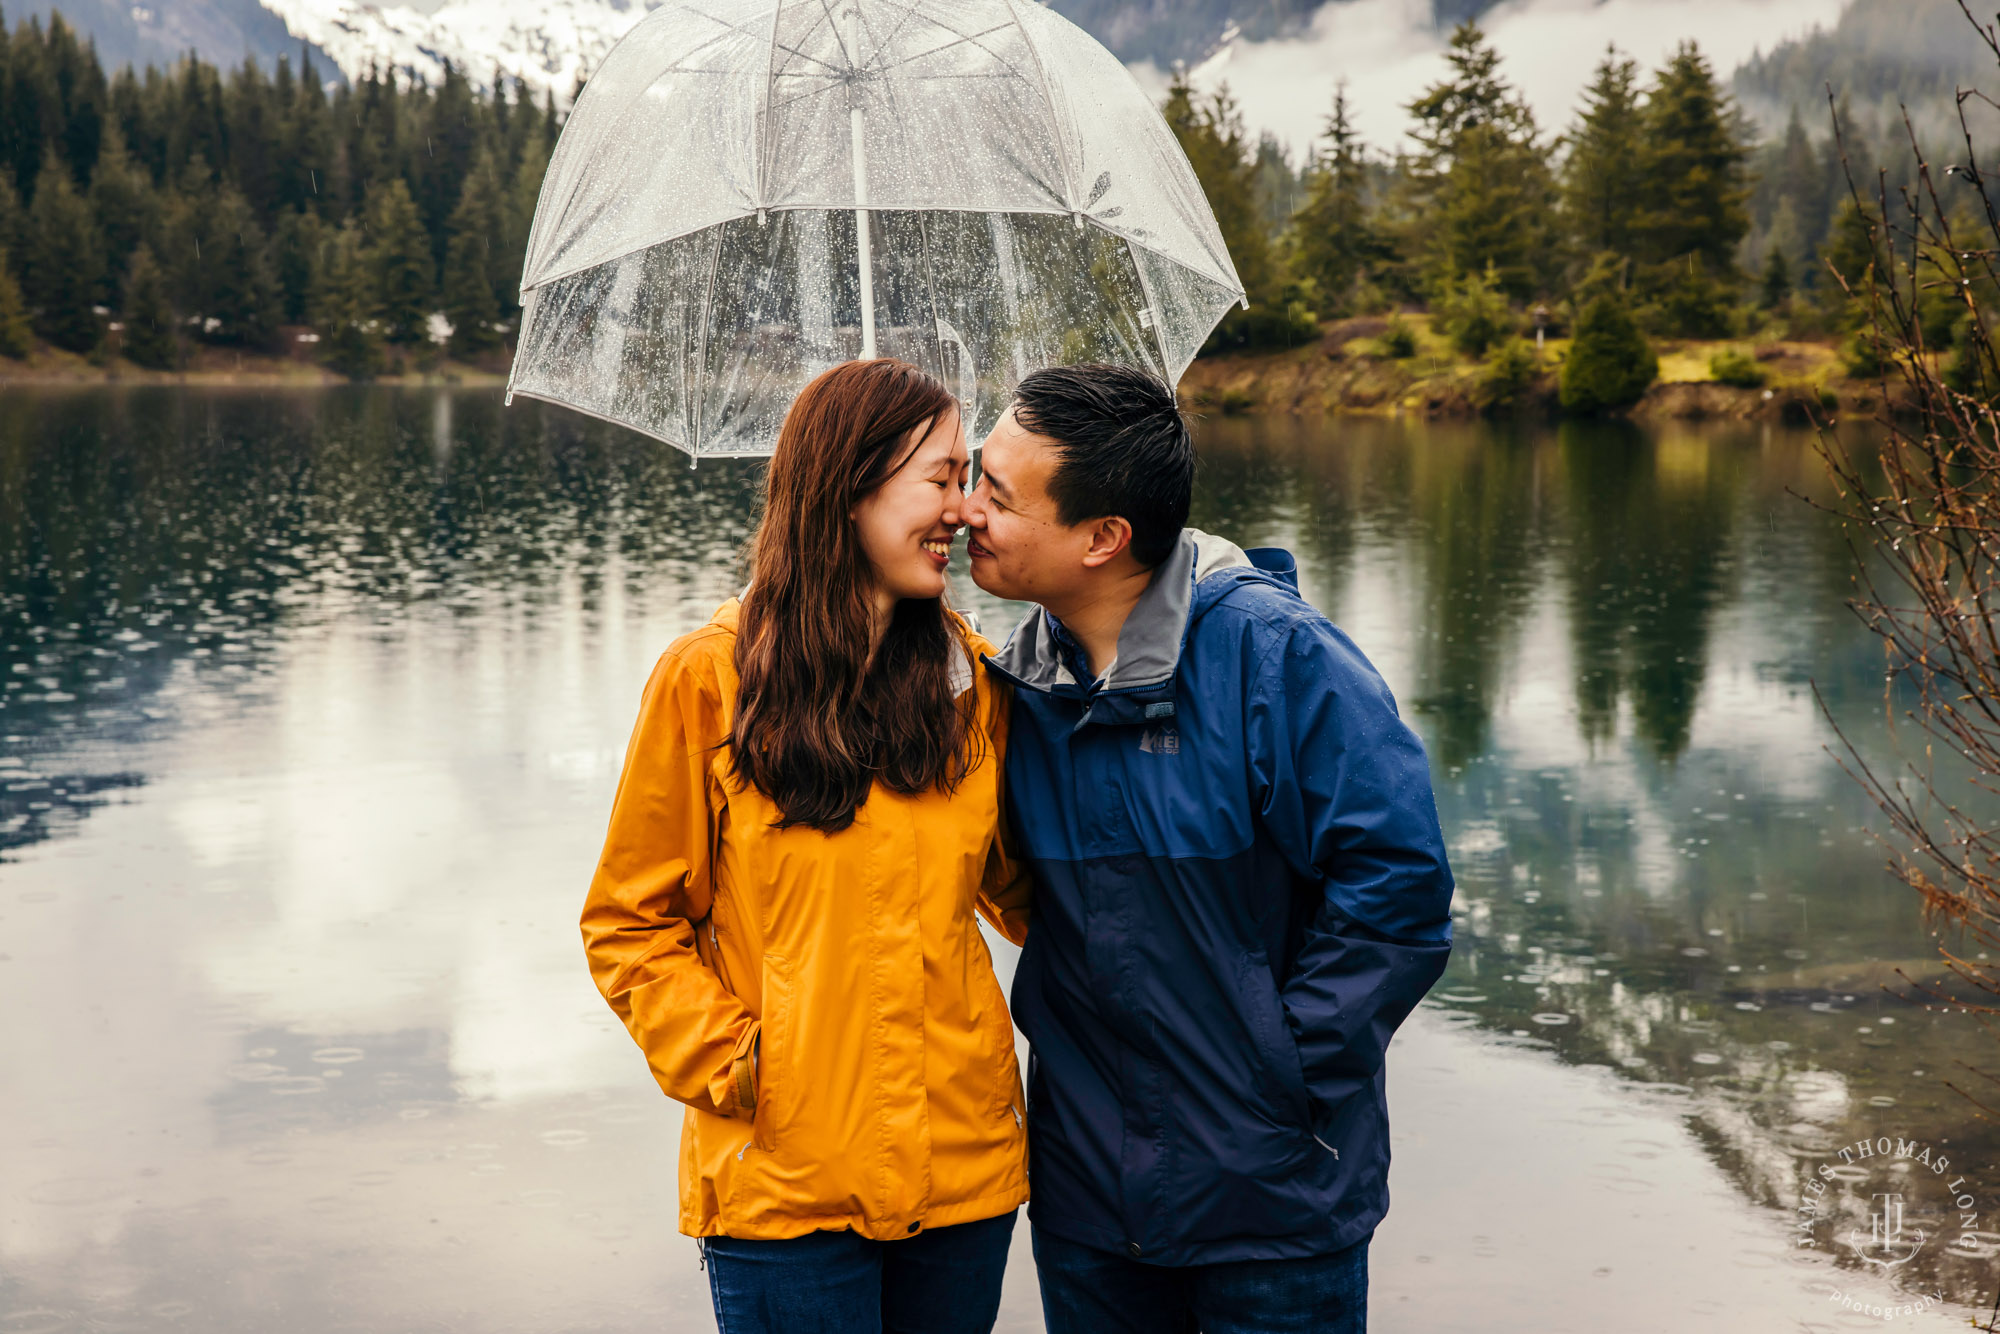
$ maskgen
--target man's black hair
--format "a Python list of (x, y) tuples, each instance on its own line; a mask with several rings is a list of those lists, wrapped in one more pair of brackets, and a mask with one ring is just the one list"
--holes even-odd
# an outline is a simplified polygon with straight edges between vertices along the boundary
[(1064, 525), (1110, 516), (1123, 517), (1132, 527), (1132, 554), (1144, 567), (1155, 567), (1172, 552), (1189, 513), (1195, 462), (1192, 440), (1171, 388), (1163, 380), (1143, 370), (1124, 366), (1087, 364), (1037, 370), (1021, 380), (1013, 405), (1016, 421), (1026, 430), (1057, 442), (1058, 460), (1047, 487)]

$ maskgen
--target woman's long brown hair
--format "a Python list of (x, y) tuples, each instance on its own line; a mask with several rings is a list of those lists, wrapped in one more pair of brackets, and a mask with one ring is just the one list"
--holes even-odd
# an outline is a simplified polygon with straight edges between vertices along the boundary
[(741, 612), (734, 657), (740, 684), (730, 740), (734, 773), (764, 793), (780, 810), (779, 826), (806, 825), (828, 833), (848, 828), (877, 778), (899, 793), (955, 788), (973, 764), (973, 726), (951, 687), (954, 646), (972, 660), (961, 624), (940, 599), (901, 600), (870, 668), (872, 571), (851, 516), (856, 504), (895, 474), (922, 441), (911, 433), (959, 409), (943, 385), (916, 367), (891, 358), (838, 364), (809, 383), (787, 412), (766, 477), (764, 511), (754, 542), (752, 581)]

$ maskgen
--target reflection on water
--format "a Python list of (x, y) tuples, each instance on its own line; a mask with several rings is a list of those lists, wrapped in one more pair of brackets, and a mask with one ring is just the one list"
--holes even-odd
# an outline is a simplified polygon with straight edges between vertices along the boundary
[[(735, 590), (758, 474), (750, 463), (702, 465), (594, 423), (477, 393), (371, 390), (288, 395), (151, 391), (14, 394), (0, 404), (0, 1001), (10, 1014), (0, 1053), (0, 1328), (706, 1329), (704, 1278), (673, 1231), (676, 1126), (582, 969), (573, 920), (643, 676), (658, 650)], [(1869, 1222), (1870, 1182), (1836, 1178), (1822, 1268), (1991, 1303), (2000, 1144), (1939, 1083), (1976, 1031), (1883, 990), (1932, 968), (1930, 939), (1863, 833), (1873, 814), (1828, 756), (1813, 683), (1868, 753), (1884, 755), (1878, 650), (1845, 610), (1849, 556), (1837, 528), (1790, 493), (1823, 489), (1805, 439), (1764, 429), (1507, 431), (1370, 422), (1217, 421), (1204, 426), (1199, 526), (1299, 552), (1304, 589), (1377, 659), (1428, 740), (1457, 871), (1459, 948), (1424, 1021), (1479, 1040), (1502, 1069), (1548, 1060), (1591, 1069), (1632, 1108), (1671, 1108), (1782, 1254), (1802, 1178), (1841, 1146), (1881, 1134), (1945, 1146), (1986, 1220), (1967, 1229), (1942, 1192), (1910, 1177), (1905, 1222), (1932, 1240), (1892, 1273), (1831, 1240)], [(1398, 1104), (1398, 1136), (1478, 1135), (1477, 1116)], [(1035, 1328), (1031, 1274), (1015, 1266), (1006, 1328)], [(973, 595), (990, 633), (1012, 614)], [(1745, 1328), (1804, 1318), (1775, 1304)]]
[(1658, 435), (1615, 424), (1513, 435), (1469, 428), (1222, 422), (1206, 432), (1204, 526), (1299, 547), (1308, 594), (1379, 657), (1430, 741), (1459, 888), (1454, 961), (1432, 1001), (1449, 1020), (1620, 1072), (1644, 1093), (1683, 1104), (1710, 1151), (1756, 1203), (1792, 1210), (1803, 1173), (1829, 1161), (1839, 1174), (1816, 1238), (1846, 1270), (1870, 1267), (1833, 1238), (1869, 1232), (1874, 1174), (1834, 1156), (1839, 1148), (1885, 1135), (1932, 1144), (1959, 1166), (1947, 1178), (1921, 1179), (1904, 1164), (1906, 1225), (1931, 1239), (1893, 1277), (1915, 1292), (1941, 1287), (1965, 1303), (1991, 1302), (2000, 1223), (1988, 1201), (2000, 1175), (2000, 1137), (1941, 1083), (1981, 1039), (1966, 1018), (1909, 1002), (1912, 985), (1940, 977), (1931, 938), (1866, 832), (1875, 812), (1823, 749), (1833, 737), (1812, 697), (1814, 686), (1872, 759), (1892, 757), (1882, 723), (1880, 651), (1845, 606), (1852, 561), (1837, 525), (1798, 499), (1826, 491), (1808, 440), (1762, 428), (1668, 428)]

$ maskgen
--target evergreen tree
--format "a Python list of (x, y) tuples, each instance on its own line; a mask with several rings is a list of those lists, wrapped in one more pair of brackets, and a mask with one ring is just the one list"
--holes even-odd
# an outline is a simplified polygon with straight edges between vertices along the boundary
[(1282, 236), (1304, 200), (1305, 194), (1304, 173), (1294, 170), (1284, 145), (1269, 131), (1263, 131), (1259, 136), (1253, 159), (1252, 169), (1263, 229), (1267, 236)]
[[(150, 250), (169, 304), (214, 340), (263, 342), (282, 320), (309, 319), (332, 236), (347, 221), (368, 222), (357, 234), (395, 336), (409, 342), (426, 337), (441, 267), (452, 269), (455, 307), (494, 312), (462, 321), (477, 341), (518, 309), (516, 287), (542, 179), (561, 124), (552, 96), (534, 103), (501, 84), (481, 95), (454, 69), (430, 85), (375, 71), (328, 92), (309, 60), (221, 70), (191, 58), (168, 70), (122, 71), (107, 79), (92, 48), (59, 20), (0, 32), (0, 250), (10, 254), (33, 320), (67, 345), (86, 346), (96, 336), (95, 306), (125, 306), (133, 286), (128, 267), (142, 244)], [(1293, 176), (1273, 143), (1259, 148), (1261, 208), (1289, 209)], [(474, 248), (472, 215), (491, 216)], [(491, 305), (480, 300), (481, 268)]]
[(86, 180), (99, 151), (107, 103), (108, 83), (93, 51), (58, 14), (51, 12), (46, 27), (32, 22), (17, 29), (9, 48), (5, 124), (0, 126), (0, 153), (5, 153), (23, 194), (33, 199), (42, 166), (50, 160), (60, 163), (72, 182)]
[(1523, 298), (1532, 295), (1545, 281), (1550, 251), (1547, 239), (1555, 189), (1533, 115), (1516, 90), (1499, 75), (1499, 57), (1477, 25), (1467, 21), (1455, 29), (1447, 57), (1450, 74), (1407, 107), (1416, 123), (1410, 133), (1423, 150), (1413, 165), (1412, 182), (1417, 196), (1410, 244), (1427, 258), (1431, 286), (1437, 288), (1492, 266), (1504, 291)]
[(1510, 139), (1519, 142), (1533, 141), (1538, 131), (1531, 111), (1513, 86), (1499, 74), (1499, 56), (1476, 23), (1463, 22), (1454, 29), (1446, 59), (1451, 73), (1406, 107), (1417, 123), (1410, 134), (1419, 143), (1429, 166), (1448, 161), (1456, 152), (1462, 136), (1480, 126), (1496, 126)]
[(6, 252), (0, 249), (0, 355), (15, 359), (25, 358), (33, 349), (33, 336), (21, 287), (15, 278)]
[(1241, 115), (1225, 87), (1208, 99), (1201, 99), (1184, 75), (1177, 74), (1170, 86), (1163, 112), (1209, 199), (1228, 250), (1245, 285), (1269, 286), (1270, 259), (1256, 198), (1254, 165), (1248, 157)]
[(1773, 244), (1769, 251), (1760, 283), (1760, 305), (1767, 310), (1774, 310), (1783, 306), (1792, 294), (1791, 270), (1782, 247)]
[(1732, 295), (1738, 282), (1734, 269), (1720, 275), (1711, 274), (1699, 256), (1690, 254), (1660, 266), (1649, 275), (1648, 292), (1652, 302), (1643, 310), (1651, 325), (1674, 336), (1702, 339), (1728, 337), (1735, 332), (1735, 314)]
[(168, 95), (172, 125), (169, 135), (170, 167), (177, 165), (180, 187), (192, 191), (212, 183), (216, 171), (226, 168), (229, 161), (226, 92), (218, 71), (201, 61), (186, 61), (170, 75)]
[(1560, 380), (1560, 400), (1566, 411), (1593, 413), (1621, 408), (1637, 401), (1657, 376), (1657, 358), (1628, 313), (1612, 297), (1600, 296), (1587, 306), (1577, 324), (1570, 349), (1563, 363)]
[(1783, 138), (1775, 145), (1775, 160), (1766, 174), (1775, 199), (1769, 220), (1775, 238), (1782, 229), (1787, 263), (1796, 267), (1823, 239), (1832, 211), (1828, 199), (1829, 182), (1803, 124), (1798, 108), (1793, 106)]
[(411, 193), (400, 177), (370, 189), (366, 207), (368, 252), (378, 307), (388, 341), (398, 344), (418, 344), (428, 338), (428, 318), (434, 298), (433, 267), (429, 238)]
[(498, 166), (490, 152), (484, 152), (467, 178), (453, 214), (442, 292), (444, 314), (453, 327), (451, 349), (462, 356), (495, 346), (500, 341), (495, 327), (500, 311), (493, 271), (493, 240), (501, 233), (504, 204)]
[(447, 60), (441, 78), (426, 97), (414, 106), (413, 142), (423, 148), (419, 178), (413, 185), (428, 237), (436, 239), (433, 273), (444, 259), (450, 219), (480, 153), (480, 123), (475, 117), (475, 95), (462, 73)]
[(1205, 191), (1249, 302), (1249, 310), (1235, 309), (1224, 317), (1210, 343), (1215, 346), (1280, 343), (1317, 334), (1309, 313), (1288, 309), (1288, 295), (1265, 228), (1257, 191), (1257, 172), (1239, 109), (1225, 87), (1206, 99), (1199, 99), (1183, 74), (1175, 75), (1163, 112)]
[(102, 331), (95, 311), (105, 274), (105, 265), (96, 223), (88, 202), (74, 190), (66, 165), (51, 147), (44, 157), (28, 218), (30, 239), (25, 288), (37, 331), (52, 344), (77, 353), (90, 350), (98, 343)]
[(1540, 369), (1533, 345), (1520, 338), (1510, 338), (1497, 344), (1486, 358), (1474, 386), (1473, 398), (1483, 412), (1495, 415), (1516, 410), (1523, 405)]
[(1437, 326), (1450, 338), (1455, 349), (1469, 356), (1479, 357), (1507, 336), (1510, 321), (1507, 303), (1498, 290), (1499, 279), (1490, 265), (1483, 274), (1470, 274), (1447, 291), (1436, 304)]
[(1947, 387), (1958, 393), (1987, 398), (1986, 388), (1994, 373), (1995, 356), (1993, 346), (1974, 314), (1966, 314), (1957, 321), (1949, 335), (1949, 351), (1940, 365), (1940, 378)]
[(151, 179), (130, 155), (122, 131), (115, 122), (105, 131), (102, 148), (91, 177), (90, 204), (97, 218), (110, 267), (121, 270), (125, 262), (148, 237), (148, 231), (157, 215)]
[(244, 196), (232, 186), (224, 186), (215, 197), (204, 230), (200, 313), (205, 336), (219, 343), (266, 347), (274, 344), (281, 315), (278, 289), (266, 240)]
[(1810, 259), (1812, 244), (1807, 241), (1807, 229), (1802, 221), (1798, 202), (1789, 196), (1779, 200), (1771, 216), (1764, 240), (1767, 253), (1775, 252), (1782, 255), (1788, 272), (1799, 273), (1803, 270), (1802, 276), (1809, 279), (1812, 273)]
[(520, 115), (513, 122), (520, 125), (523, 141), (506, 194), (504, 247), (496, 262), (496, 275), (506, 283), (499, 295), (503, 312), (510, 315), (518, 311), (518, 281), (524, 270), (527, 246), (542, 182), (555, 142), (553, 101), (549, 101), (542, 116)]
[(1855, 118), (1848, 97), (1842, 96), (1832, 116), (1838, 133), (1829, 133), (1821, 146), (1821, 188), (1826, 201), (1824, 212), (1825, 230), (1821, 244), (1831, 237), (1833, 224), (1851, 200), (1855, 186), (1867, 197), (1873, 200), (1877, 186), (1876, 169), (1878, 158), (1866, 129)]
[(177, 327), (169, 299), (165, 275), (147, 246), (142, 242), (131, 256), (122, 307), (124, 356), (135, 364), (151, 369), (170, 369), (179, 362)]
[(379, 305), (374, 285), (373, 264), (356, 225), (350, 219), (330, 242), (328, 260), (322, 271), (320, 289), (313, 304), (324, 357), (330, 366), (353, 379), (368, 379), (381, 370), (382, 347), (378, 324)]
[(352, 93), (336, 105), (336, 119), (342, 122), (344, 148), (352, 178), (349, 186), (362, 192), (359, 201), (365, 213), (376, 191), (385, 188), (392, 180), (402, 180), (408, 197), (407, 173), (413, 168), (408, 140), (413, 113), (396, 85), (393, 74), (385, 78), (378, 70), (373, 69), (352, 84)]
[(335, 131), (325, 91), (309, 56), (302, 54), (300, 73), (281, 120), (280, 137), (287, 169), (282, 178), (279, 207), (309, 212), (323, 220), (336, 214), (336, 201), (342, 194), (336, 170)]
[(1868, 318), (1870, 302), (1877, 284), (1883, 279), (1884, 258), (1880, 228), (1872, 211), (1865, 211), (1850, 196), (1839, 209), (1821, 254), (1822, 265), (1833, 271), (1821, 288), (1829, 308), (1842, 314), (1851, 329)]
[(1636, 241), (1643, 149), (1643, 137), (1637, 63), (1610, 49), (1597, 68), (1591, 84), (1584, 90), (1584, 106), (1569, 137), (1570, 149), (1563, 168), (1562, 199), (1572, 241), (1585, 253), (1633, 254)]
[(1344, 85), (1336, 90), (1333, 112), (1326, 121), (1325, 150), (1308, 174), (1306, 202), (1293, 220), (1296, 263), (1302, 275), (1312, 280), (1320, 295), (1323, 314), (1345, 313), (1352, 291), (1372, 261), (1381, 257), (1382, 245), (1369, 216), (1365, 151), (1352, 122)]
[(311, 322), (311, 305), (317, 286), (330, 231), (319, 215), (308, 210), (292, 210), (280, 215), (270, 246), (273, 272), (277, 287), (280, 310), (284, 321), (295, 324)]
[[(0, 167), (0, 248), (15, 256), (25, 255), (30, 247), (31, 240), (26, 211), (11, 175), (4, 167)], [(4, 36), (4, 29), (0, 29), (0, 36)]]
[(187, 317), (195, 317), (204, 305), (207, 287), (204, 261), (211, 257), (203, 253), (209, 201), (207, 194), (195, 198), (174, 186), (157, 192), (160, 215), (157, 224), (161, 239), (154, 257), (166, 274), (171, 303)]
[(1642, 208), (1636, 223), (1638, 258), (1657, 266), (1695, 256), (1706, 273), (1724, 282), (1734, 279), (1736, 248), (1749, 228), (1742, 168), (1748, 151), (1739, 139), (1731, 102), (1721, 90), (1708, 63), (1693, 43), (1683, 44), (1658, 75), (1643, 107)]
[(254, 204), (260, 226), (276, 210), (272, 207), (278, 197), (280, 180), (288, 168), (279, 161), (279, 135), (282, 113), (275, 100), (273, 87), (255, 61), (248, 60), (231, 72), (221, 110), (227, 134), (227, 157), (217, 160), (232, 185)]

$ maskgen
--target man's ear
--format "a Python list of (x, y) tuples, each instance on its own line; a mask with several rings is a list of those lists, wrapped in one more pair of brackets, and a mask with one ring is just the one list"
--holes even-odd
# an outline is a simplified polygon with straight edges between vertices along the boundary
[(1099, 568), (1110, 562), (1129, 548), (1132, 537), (1132, 528), (1128, 521), (1119, 516), (1109, 516), (1096, 521), (1089, 533), (1083, 563), (1086, 568)]

